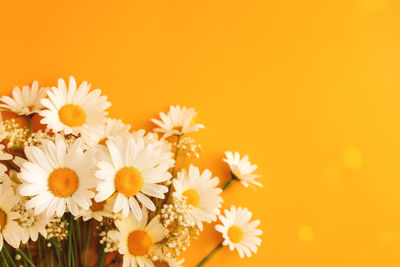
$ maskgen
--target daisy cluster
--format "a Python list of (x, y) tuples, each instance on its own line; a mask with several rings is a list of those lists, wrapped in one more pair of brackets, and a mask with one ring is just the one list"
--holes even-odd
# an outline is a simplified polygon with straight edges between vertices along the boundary
[[(120, 120), (109, 118), (107, 110), (111, 104), (99, 89), (92, 90), (87, 81), (78, 85), (72, 76), (67, 82), (60, 78), (56, 87), (40, 87), (36, 81), (31, 86), (15, 87), (11, 96), (0, 97), (0, 262), (1, 266), (53, 266), (56, 261), (58, 266), (115, 266), (134, 267), (183, 266), (182, 253), (190, 246), (191, 240), (199, 236), (204, 224), (220, 220), (221, 224), (216, 225), (224, 240), (219, 247), (228, 246), (231, 250), (236, 249), (241, 257), (255, 253), (261, 242), (259, 236), (262, 232), (258, 229), (259, 221), (250, 221), (252, 214), (245, 208), (232, 207), (221, 215), (222, 199), (221, 194), (232, 181), (239, 181), (245, 186), (262, 186), (256, 179), (261, 176), (253, 173), (258, 166), (251, 165), (247, 156), (241, 158), (239, 153), (226, 152), (226, 159), (231, 171), (231, 180), (221, 189), (219, 178), (213, 176), (210, 170), (201, 170), (190, 163), (190, 159), (200, 157), (201, 146), (187, 134), (199, 131), (204, 125), (193, 122), (197, 112), (192, 108), (171, 106), (167, 113), (161, 112), (158, 119), (151, 120), (156, 126), (153, 131), (135, 130)], [(97, 249), (98, 255), (94, 257), (89, 253)]]

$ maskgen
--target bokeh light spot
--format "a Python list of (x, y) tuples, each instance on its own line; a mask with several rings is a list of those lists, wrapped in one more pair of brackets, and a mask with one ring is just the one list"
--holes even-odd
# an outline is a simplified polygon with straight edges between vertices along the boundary
[(343, 153), (343, 158), (342, 158), (345, 165), (349, 168), (354, 170), (358, 169), (362, 166), (364, 159), (364, 158), (361, 152), (358, 150), (354, 148), (348, 148), (350, 149), (346, 149)]
[(314, 232), (312, 228), (309, 226), (302, 226), (298, 231), (298, 236), (300, 240), (307, 242), (311, 240), (314, 236)]

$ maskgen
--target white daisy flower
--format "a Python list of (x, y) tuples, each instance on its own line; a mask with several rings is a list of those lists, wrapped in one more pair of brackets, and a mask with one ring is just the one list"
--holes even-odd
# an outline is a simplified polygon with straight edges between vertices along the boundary
[(12, 93), (12, 97), (6, 96), (2, 96), (0, 99), (3, 103), (0, 104), (0, 108), (4, 110), (9, 110), (20, 115), (28, 115), (39, 112), (43, 105), (39, 102), (46, 96), (46, 92), (48, 88), (39, 88), (38, 82), (34, 81), (31, 86), (26, 85), (22, 87), (22, 91), (18, 86), (13, 89)]
[(21, 228), (16, 221), (19, 217), (19, 214), (13, 211), (12, 210), (14, 206), (19, 202), (19, 196), (15, 195), (11, 187), (1, 184), (0, 187), (0, 251), (3, 247), (3, 239), (10, 245), (15, 248), (19, 248), (22, 232)]
[(240, 155), (238, 152), (233, 153), (229, 151), (225, 152), (226, 158), (227, 159), (223, 159), (229, 166), (234, 177), (232, 178), (235, 178), (239, 180), (245, 187), (248, 187), (250, 183), (251, 184), (256, 185), (262, 188), (262, 184), (256, 181), (255, 179), (261, 177), (262, 177), (262, 175), (254, 174), (253, 173), (257, 168), (259, 166), (255, 165), (251, 165), (251, 164), (247, 155), (245, 155), (241, 160)]
[(124, 123), (120, 120), (108, 118), (107, 117), (105, 122), (101, 127), (90, 133), (88, 133), (87, 140), (88, 138), (87, 142), (91, 146), (93, 146), (97, 144), (106, 145), (106, 142), (108, 138), (108, 136), (113, 136), (128, 135), (130, 130), (131, 126)]
[(252, 253), (257, 253), (257, 247), (261, 245), (261, 240), (258, 236), (262, 234), (262, 231), (256, 228), (261, 222), (257, 220), (250, 222), (251, 216), (252, 218), (252, 213), (247, 210), (249, 209), (238, 207), (232, 206), (230, 210), (225, 210), (225, 216), (221, 215), (220, 214), (219, 219), (222, 223), (222, 225), (216, 225), (215, 228), (218, 231), (222, 233), (224, 239), (223, 244), (225, 246), (229, 245), (230, 250), (237, 250), (241, 258), (245, 256), (250, 257)]
[(97, 89), (92, 91), (89, 94), (90, 84), (89, 86), (85, 80), (77, 89), (77, 86), (74, 78), (70, 77), (68, 89), (63, 79), (58, 79), (58, 88), (54, 87), (47, 92), (48, 98), (42, 99), (40, 103), (48, 109), (43, 110), (39, 113), (43, 118), (41, 121), (42, 124), (47, 124), (47, 127), (57, 133), (63, 130), (65, 134), (72, 134), (76, 135), (80, 134), (85, 135), (101, 127), (105, 120), (105, 116), (108, 114), (105, 110), (112, 105), (105, 96), (100, 96), (101, 90)]
[(48, 218), (55, 213), (60, 217), (65, 213), (67, 207), (74, 216), (78, 216), (78, 205), (84, 209), (89, 209), (94, 193), (89, 189), (96, 186), (96, 180), (94, 179), (92, 171), (95, 165), (94, 157), (91, 151), (83, 152), (81, 144), (81, 139), (76, 140), (67, 151), (66, 144), (61, 136), (57, 134), (55, 143), (45, 139), (42, 144), (42, 148), (36, 147), (25, 147), (25, 153), (28, 161), (24, 163), (19, 176), (20, 180), (24, 182), (19, 187), (20, 196), (34, 196), (26, 204), (27, 209), (34, 208), (36, 215), (46, 211)]
[(219, 180), (217, 177), (212, 178), (212, 173), (208, 170), (204, 170), (201, 174), (198, 168), (192, 165), (190, 165), (188, 172), (184, 169), (178, 173), (178, 178), (173, 180), (173, 184), (175, 189), (174, 197), (185, 198), (187, 204), (193, 206), (190, 210), (190, 214), (200, 229), (201, 230), (203, 229), (202, 222), (205, 222), (209, 223), (216, 220), (217, 216), (220, 212), (221, 203), (223, 202), (222, 198), (220, 197), (221, 189), (217, 187)]
[(146, 195), (157, 198), (165, 198), (164, 194), (169, 190), (166, 186), (157, 184), (170, 180), (171, 174), (167, 171), (173, 163), (172, 154), (167, 159), (161, 151), (156, 149), (150, 144), (145, 145), (144, 140), (140, 138), (136, 140), (132, 135), (127, 138), (120, 137), (111, 137), (106, 141), (107, 147), (99, 151), (98, 157), (101, 161), (97, 164), (98, 168), (95, 174), (97, 178), (104, 180), (97, 185), (98, 192), (95, 198), (97, 202), (105, 201), (116, 192), (116, 198), (113, 210), (116, 213), (122, 210), (123, 217), (127, 217), (131, 210), (139, 221), (142, 217), (142, 213), (137, 201), (141, 202), (147, 209), (154, 211), (156, 206)]
[(16, 220), (19, 225), (22, 229), (21, 236), (21, 242), (25, 245), (28, 241), (30, 239), (36, 243), (40, 233), (43, 237), (47, 236), (46, 226), (49, 222), (49, 218), (43, 213), (35, 216), (33, 209), (27, 209), (26, 206), (28, 199), (21, 197), (19, 203), (12, 209), (19, 214), (19, 218)]
[(177, 106), (171, 106), (167, 114), (163, 112), (160, 113), (161, 121), (156, 119), (152, 119), (150, 120), (161, 128), (155, 128), (154, 131), (165, 133), (165, 137), (173, 135), (181, 135), (186, 133), (200, 131), (198, 130), (205, 127), (201, 124), (194, 124), (193, 122), (194, 118), (197, 114), (193, 108), (189, 108)]
[(110, 236), (114, 239), (118, 240), (118, 251), (123, 257), (123, 267), (135, 267), (139, 266), (146, 267), (154, 267), (151, 257), (152, 252), (156, 249), (156, 244), (165, 238), (163, 226), (160, 222), (159, 214), (148, 223), (148, 213), (146, 209), (142, 209), (142, 213), (143, 215), (142, 220), (138, 220), (131, 214), (121, 220), (116, 220), (115, 223), (118, 231), (110, 231)]
[(87, 221), (93, 218), (94, 219), (100, 222), (103, 220), (103, 217), (113, 218), (116, 216), (113, 212), (113, 200), (109, 199), (99, 202), (95, 202), (93, 198), (92, 201), (91, 206), (87, 209), (80, 209), (79, 212), (78, 218), (82, 217), (84, 221)]

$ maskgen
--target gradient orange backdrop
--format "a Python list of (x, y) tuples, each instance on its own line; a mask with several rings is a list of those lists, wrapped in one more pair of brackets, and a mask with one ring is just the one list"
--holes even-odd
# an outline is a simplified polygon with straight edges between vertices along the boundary
[[(399, 124), (400, 104), (400, 2), (393, 0), (346, 0), (324, 1), (211, 0), (89, 1), (3, 1), (0, 8), (0, 92), (7, 95), (14, 85), (29, 84), (35, 79), (45, 86), (55, 85), (58, 78), (73, 75), (80, 81), (87, 80), (105, 93), (113, 104), (109, 114), (132, 124), (134, 129), (152, 128), (149, 119), (166, 110), (170, 104), (179, 104), (195, 108), (199, 113), (197, 121), (206, 125), (205, 129), (193, 135), (203, 146), (202, 159), (196, 163), (202, 168), (209, 168), (226, 183), (229, 169), (220, 161), (226, 149), (249, 154), (251, 162), (258, 163), (264, 189), (253, 191), (236, 184), (223, 193), (225, 207), (235, 204), (247, 207), (254, 212), (254, 217), (262, 220), (263, 242), (258, 254), (249, 259), (239, 260), (238, 256), (225, 248), (211, 259), (206, 266), (235, 266), (312, 267), (383, 266), (400, 266), (400, 128)], [(195, 266), (221, 239), (210, 224), (186, 254), (185, 266)]]

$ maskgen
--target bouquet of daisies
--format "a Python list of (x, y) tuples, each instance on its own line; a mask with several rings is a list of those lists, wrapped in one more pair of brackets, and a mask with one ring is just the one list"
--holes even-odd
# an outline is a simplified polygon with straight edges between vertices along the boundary
[(203, 223), (210, 223), (220, 219), (215, 229), (221, 233), (224, 239), (198, 266), (203, 265), (211, 255), (224, 246), (237, 250), (241, 257), (256, 253), (261, 241), (259, 236), (262, 232), (258, 229), (259, 221), (251, 221), (252, 214), (246, 208), (232, 207), (220, 214), (222, 201), (221, 194), (235, 179), (246, 185), (262, 186), (255, 180), (261, 175), (253, 174), (258, 166), (250, 164), (247, 156), (241, 158), (239, 153), (226, 152), (225, 162), (230, 166), (232, 178), (223, 188), (219, 188), (219, 179), (208, 170), (202, 170), (190, 164), (190, 158), (199, 157), (201, 147), (186, 133), (195, 132), (205, 126), (192, 122), (196, 112), (191, 108), (171, 106), (167, 114), (160, 112), (160, 119), (151, 119), (157, 128), (149, 132), (142, 130), (133, 131), (120, 120), (108, 118), (106, 110), (112, 105), (99, 89), (91, 90), (87, 81), (77, 85), (75, 79), (71, 77), (68, 84), (60, 78), (57, 87), (40, 88), (35, 81), (32, 86), (14, 87), (11, 97), (1, 96), (0, 107), (2, 116), (0, 129), (0, 266), (78, 266), (168, 266), (172, 267), (183, 266), (182, 252), (186, 250), (192, 239), (198, 237), (203, 228)]

